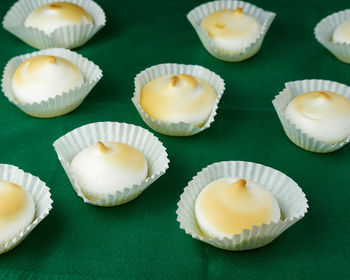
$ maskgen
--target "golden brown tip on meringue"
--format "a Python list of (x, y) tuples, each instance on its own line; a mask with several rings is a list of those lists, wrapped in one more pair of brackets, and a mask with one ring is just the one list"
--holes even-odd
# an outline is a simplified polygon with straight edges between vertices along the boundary
[(243, 13), (243, 9), (239, 7), (240, 8), (235, 8), (237, 9), (233, 10), (233, 14), (242, 14)]
[(107, 153), (110, 149), (103, 144), (103, 143), (99, 141), (96, 145), (97, 145), (97, 149), (101, 152), (103, 153)]

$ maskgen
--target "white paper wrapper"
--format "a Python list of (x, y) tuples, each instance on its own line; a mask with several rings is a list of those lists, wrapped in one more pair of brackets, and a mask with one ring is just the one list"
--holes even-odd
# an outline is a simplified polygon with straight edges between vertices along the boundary
[[(266, 166), (249, 162), (237, 161), (225, 161), (210, 165), (198, 173), (189, 183), (182, 194), (178, 203), (177, 216), (177, 220), (180, 224), (180, 228), (190, 235), (194, 238), (202, 241), (219, 248), (236, 251), (254, 249), (265, 245), (271, 242), (289, 227), (302, 218), (306, 214), (308, 206), (306, 197), (299, 186), (290, 178), (281, 172)], [(254, 226), (250, 229), (243, 230), (241, 234), (232, 235), (232, 238), (209, 238), (203, 235), (197, 223), (195, 212), (195, 202), (201, 190), (213, 181), (224, 177), (237, 177), (252, 180), (260, 184), (273, 194), (277, 200), (281, 211), (281, 220), (277, 222), (273, 222), (259, 226)]]
[(317, 91), (319, 90), (335, 92), (344, 96), (350, 100), (350, 88), (343, 84), (326, 80), (303, 80), (299, 81), (289, 82), (285, 84), (285, 89), (276, 96), (272, 102), (274, 106), (285, 132), (291, 141), (303, 149), (314, 152), (323, 153), (331, 152), (339, 149), (350, 141), (350, 137), (339, 143), (330, 144), (319, 141), (309, 136), (298, 128), (285, 116), (285, 108), (295, 97), (309, 91)]
[[(266, 33), (268, 30), (276, 14), (272, 12), (265, 11), (249, 3), (241, 1), (213, 1), (199, 6), (190, 11), (187, 16), (188, 19), (196, 31), (201, 41), (208, 52), (218, 59), (231, 62), (238, 62), (249, 58), (258, 52), (260, 48)], [(207, 31), (201, 26), (201, 23), (206, 16), (218, 10), (227, 9), (235, 9), (237, 8), (242, 8), (244, 13), (246, 13), (258, 19), (262, 26), (260, 35), (248, 47), (241, 49), (229, 49), (223, 48), (214, 43), (209, 36)]]
[[(169, 162), (165, 148), (159, 140), (151, 133), (145, 129), (134, 125), (124, 123), (112, 122), (98, 122), (85, 125), (70, 132), (56, 140), (53, 145), (60, 161), (65, 171), (71, 182), (74, 189), (84, 202), (99, 206), (113, 206), (125, 203), (135, 198), (151, 184), (166, 172)], [(148, 163), (148, 176), (144, 181), (124, 189), (122, 192), (118, 191), (96, 201), (90, 199), (82, 192), (72, 171), (70, 165), (75, 155), (84, 149), (98, 142), (119, 142), (131, 145), (143, 153)], [(94, 197), (99, 196), (95, 192)]]
[[(218, 104), (221, 98), (225, 88), (225, 84), (222, 78), (216, 74), (201, 66), (177, 64), (158, 64), (160, 65), (153, 66), (144, 70), (136, 76), (134, 81), (135, 85), (135, 89), (132, 101), (140, 115), (146, 124), (157, 132), (167, 135), (174, 136), (188, 136), (196, 134), (210, 127), (211, 124), (214, 120), (218, 106)], [(177, 123), (168, 123), (155, 120), (144, 111), (140, 104), (140, 94), (143, 87), (149, 82), (154, 79), (164, 75), (168, 75), (170, 74), (187, 74), (201, 78), (209, 83), (214, 89), (217, 95), (217, 97), (213, 106), (212, 111), (207, 121), (203, 126), (199, 127), (194, 126), (188, 123), (181, 122)]]
[(43, 49), (57, 47), (70, 49), (78, 47), (84, 44), (98, 31), (105, 25), (106, 21), (105, 15), (102, 9), (96, 3), (91, 0), (65, 0), (63, 1), (73, 3), (83, 8), (91, 15), (94, 22), (80, 25), (71, 25), (55, 29), (50, 35), (45, 34), (44, 32), (36, 28), (24, 26), (24, 22), (27, 16), (34, 10), (40, 6), (53, 2), (60, 2), (57, 0), (20, 0), (14, 4), (4, 17), (3, 23), (3, 28), (10, 32), (34, 48)]
[(0, 244), (0, 254), (4, 253), (10, 250), (16, 246), (49, 214), (49, 212), (52, 208), (52, 204), (53, 202), (50, 197), (51, 196), (50, 191), (46, 184), (37, 177), (23, 171), (15, 166), (11, 165), (4, 164), (0, 164), (0, 179), (3, 180), (9, 181), (18, 185), (25, 189), (29, 193), (31, 194), (34, 200), (35, 206), (35, 211), (34, 218), (32, 222), (28, 227), (23, 229), (20, 233), (4, 244)]
[[(2, 78), (2, 90), (7, 98), (24, 112), (34, 117), (45, 118), (56, 117), (70, 112), (77, 108), (92, 89), (101, 78), (102, 76), (102, 72), (98, 66), (80, 55), (74, 52), (65, 49), (57, 48), (52, 48), (23, 55), (12, 58), (7, 64), (4, 70)], [(67, 59), (80, 69), (84, 77), (84, 82), (82, 86), (70, 90), (55, 97), (39, 103), (35, 103), (31, 104), (18, 102), (13, 95), (11, 83), (13, 74), (17, 68), (24, 60), (37, 55), (51, 55)]]
[(332, 42), (332, 38), (334, 30), (343, 22), (350, 19), (350, 9), (341, 11), (328, 16), (320, 21), (316, 26), (314, 30), (315, 36), (318, 42), (322, 44), (326, 48), (334, 55), (340, 60), (346, 63), (350, 63), (350, 44), (346, 43)]

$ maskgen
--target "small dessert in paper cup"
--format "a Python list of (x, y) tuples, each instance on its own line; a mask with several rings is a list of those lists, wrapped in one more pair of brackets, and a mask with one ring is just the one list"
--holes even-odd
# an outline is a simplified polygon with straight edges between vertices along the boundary
[[(20, 243), (49, 213), (52, 208), (52, 203), (50, 191), (46, 184), (37, 177), (23, 171), (15, 166), (6, 164), (0, 164), (0, 169), (1, 195), (6, 195), (6, 191), (9, 195), (6, 197), (7, 201), (2, 201), (2, 204), (0, 208), (0, 221), (2, 221), (2, 228), (0, 231), (4, 231), (0, 239), (0, 254), (4, 253), (12, 249)], [(29, 216), (25, 227), (18, 233), (18, 223), (22, 224), (27, 217), (23, 217), (28, 215), (27, 210), (28, 212), (32, 211), (33, 216)], [(26, 200), (26, 206), (20, 206), (23, 202), (21, 193), (24, 190), (28, 197)], [(9, 236), (11, 230), (14, 234), (6, 241), (3, 236)], [(6, 189), (7, 186), (3, 184), (9, 184), (10, 188), (14, 187), (14, 189)], [(14, 213), (16, 207), (19, 212)], [(8, 215), (11, 215), (11, 219), (9, 219)], [(18, 207), (23, 208), (20, 211)], [(13, 196), (16, 195), (17, 199)], [(30, 207), (27, 206), (31, 203)]]
[[(306, 197), (299, 186), (290, 178), (281, 172), (266, 166), (249, 162), (237, 161), (226, 161), (212, 164), (202, 170), (190, 181), (182, 194), (178, 203), (177, 218), (181, 229), (194, 238), (202, 241), (219, 248), (236, 251), (254, 249), (265, 245), (271, 242), (276, 238), (284, 231), (306, 215), (308, 206)], [(260, 185), (273, 195), (278, 204), (280, 211), (280, 219), (245, 229), (239, 233), (228, 236), (221, 237), (215, 236), (209, 237), (204, 234), (197, 219), (196, 207), (196, 202), (203, 189), (209, 184), (218, 179), (231, 177), (240, 178), (246, 180), (250, 180)], [(231, 218), (230, 222), (235, 222)]]
[[(96, 3), (91, 0), (29, 0), (20, 0), (14, 4), (4, 17), (3, 24), (4, 29), (5, 29), (19, 38), (31, 46), (38, 49), (43, 49), (57, 47), (70, 49), (78, 47), (84, 44), (97, 32), (105, 25), (106, 21), (105, 15), (103, 11)], [(62, 26), (49, 31), (47, 30), (40, 29), (34, 25), (26, 24), (27, 17), (36, 9), (44, 5), (52, 3), (52, 7), (48, 8), (56, 11), (60, 4), (65, 2), (74, 4), (86, 11), (88, 19), (86, 19), (79, 24), (74, 24)], [(47, 27), (49, 25), (43, 23), (43, 19), (39, 18), (35, 20), (38, 23), (42, 22), (43, 28)], [(51, 13), (47, 12), (46, 15), (57, 16), (57, 13)]]
[[(342, 147), (350, 141), (350, 88), (343, 84), (326, 80), (304, 80), (300, 81), (289, 82), (285, 84), (285, 89), (276, 96), (272, 102), (286, 134), (291, 141), (303, 149), (314, 152), (323, 153), (327, 153), (337, 150)], [(311, 99), (308, 98), (309, 108), (305, 107), (300, 115), (307, 119), (304, 123), (298, 122), (300, 118), (292, 118), (287, 116), (286, 111), (290, 103), (298, 97), (299, 99), (304, 95), (310, 95)], [(328, 107), (333, 110), (332, 114), (325, 111)], [(329, 101), (334, 101), (332, 105), (328, 105)], [(334, 114), (337, 114), (338, 119), (334, 119)], [(336, 120), (331, 123), (325, 121)], [(337, 93), (338, 97), (333, 96)]]
[[(324, 46), (327, 49), (336, 57), (340, 60), (346, 63), (350, 63), (350, 39), (346, 37), (345, 33), (350, 31), (344, 30), (346, 29), (350, 30), (350, 8), (330, 15), (320, 21), (316, 26), (314, 30), (315, 36), (318, 42)], [(349, 26), (344, 26), (345, 23)]]
[[(266, 11), (249, 3), (241, 1), (213, 1), (199, 6), (190, 11), (187, 16), (188, 19), (197, 33), (201, 41), (208, 52), (218, 59), (230, 62), (238, 62), (249, 58), (256, 54), (260, 48), (264, 38), (275, 16), (275, 13)], [(228, 40), (228, 34), (224, 29), (228, 26), (237, 26), (237, 18), (235, 19), (235, 23), (231, 24), (228, 22), (222, 23), (225, 21), (229, 20), (229, 10), (233, 10), (232, 14), (239, 18), (243, 14), (245, 18), (242, 23), (246, 23), (249, 19), (249, 27), (252, 34), (245, 34), (236, 42), (238, 38), (232, 37), (235, 41), (233, 42)], [(222, 17), (213, 17), (214, 22), (207, 26), (203, 26), (204, 20), (209, 16), (219, 12), (220, 10), (227, 14), (222, 14)], [(224, 33), (223, 32), (227, 33), (226, 35), (219, 35)], [(237, 37), (237, 31), (234, 35)], [(244, 28), (244, 30), (248, 30), (248, 28)], [(256, 26), (253, 29), (252, 25)], [(209, 33), (207, 28), (210, 28)], [(242, 31), (238, 32), (243, 34)]]
[[(7, 98), (15, 105), (24, 112), (32, 116), (40, 118), (45, 118), (56, 117), (70, 112), (77, 108), (96, 84), (102, 78), (102, 72), (97, 65), (76, 53), (65, 49), (57, 48), (52, 48), (14, 57), (7, 64), (4, 70), (2, 78), (2, 90)], [(70, 87), (59, 80), (60, 76), (65, 81), (75, 77), (75, 73), (79, 74), (79, 83)], [(15, 94), (14, 79), (15, 74), (19, 77), (16, 81), (16, 89), (20, 88), (21, 94), (24, 99), (19, 99), (20, 96)], [(37, 80), (27, 78), (29, 74), (28, 66), (31, 62), (34, 66), (31, 69)], [(59, 92), (60, 87), (65, 87), (63, 91)], [(71, 72), (65, 71), (75, 67)], [(70, 64), (62, 67), (57, 67), (65, 64)], [(28, 89), (24, 88), (27, 84)], [(37, 67), (40, 62), (41, 66)], [(22, 69), (18, 69), (23, 65)], [(37, 62), (32, 62), (37, 59)], [(53, 70), (51, 72), (46, 70)], [(27, 83), (25, 85), (23, 80)]]
[(160, 64), (144, 70), (135, 77), (135, 91), (132, 100), (137, 110), (144, 121), (147, 125), (156, 131), (163, 134), (173, 136), (188, 136), (196, 134), (208, 128), (214, 120), (220, 99), (224, 91), (225, 87), (223, 79), (216, 74), (201, 66), (177, 64)]
[[(165, 148), (159, 140), (151, 133), (145, 129), (134, 125), (124, 123), (112, 122), (98, 122), (82, 126), (70, 132), (56, 140), (53, 145), (60, 161), (77, 194), (86, 202), (97, 206), (114, 206), (122, 204), (134, 199), (138, 196), (152, 183), (165, 173), (169, 162)], [(116, 142), (128, 145), (142, 153), (147, 163), (147, 173), (145, 179), (138, 183), (131, 185), (126, 185), (119, 189), (112, 186), (113, 191), (109, 192), (104, 190), (100, 190), (96, 182), (106, 178), (95, 178), (91, 181), (86, 174), (86, 180), (79, 178), (80, 174), (74, 168), (73, 164), (78, 155), (92, 147), (101, 146), (103, 150), (108, 149), (111, 142)], [(87, 165), (90, 158), (83, 158), (82, 169), (86, 168), (85, 171), (90, 172)], [(80, 185), (85, 184), (87, 179), (93, 186), (93, 190), (89, 189)], [(100, 150), (93, 150), (94, 155), (100, 154)], [(94, 166), (95, 170), (99, 170), (105, 167), (98, 166)], [(128, 171), (124, 168), (120, 176), (122, 176)], [(100, 159), (95, 157), (95, 162), (101, 163)], [(89, 175), (96, 176), (93, 169)], [(130, 153), (125, 158), (131, 158)], [(111, 158), (107, 160), (111, 163)]]

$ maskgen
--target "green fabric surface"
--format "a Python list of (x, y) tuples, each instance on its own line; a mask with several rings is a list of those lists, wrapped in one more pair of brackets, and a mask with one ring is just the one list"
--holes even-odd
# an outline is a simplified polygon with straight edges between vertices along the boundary
[[(300, 149), (287, 138), (270, 101), (284, 88), (284, 82), (312, 78), (332, 80), (350, 85), (350, 66), (339, 61), (314, 39), (313, 30), (316, 24), (327, 15), (350, 7), (348, 0), (312, 0), (306, 1), (252, 0), (251, 3), (277, 14), (257, 55), (241, 63), (229, 63), (217, 60), (205, 50), (185, 16), (189, 11), (203, 2), (194, 0), (170, 1), (146, 0), (124, 1), (98, 0), (99, 5), (105, 10), (107, 25), (86, 44), (75, 51), (99, 65), (104, 75), (79, 108), (67, 115), (50, 119), (39, 119), (28, 116), (8, 101), (6, 97), (0, 95), (0, 162), (14, 165), (40, 178), (51, 188), (53, 207), (50, 213), (18, 247), (0, 256), (0, 279), (200, 279), (350, 279), (349, 187), (350, 183), (350, 145), (330, 154), (316, 154)], [(194, 239), (179, 228), (175, 213), (180, 195), (194, 175), (207, 165), (224, 160), (240, 160), (261, 163), (281, 171), (296, 181), (306, 194), (310, 207), (305, 217), (268, 245), (259, 249), (242, 252), (232, 252), (219, 249)], [(148, 129), (157, 136), (167, 149), (171, 165), (165, 174), (148, 188), (136, 199), (124, 205), (110, 208), (101, 208), (86, 204), (75, 193), (56, 155), (52, 143), (62, 135), (80, 126), (97, 121), (113, 121), (131, 123)], [(168, 62), (201, 65), (217, 73), (225, 80), (226, 89), (220, 103), (215, 121), (210, 128), (192, 137), (170, 137), (154, 132), (142, 121), (130, 99), (133, 95), (135, 75), (149, 66)], [(2, 69), (12, 57), (36, 50), (1, 28), (0, 33), (1, 50), (0, 63)], [(0, 14), (2, 18), (14, 1), (1, 0)]]

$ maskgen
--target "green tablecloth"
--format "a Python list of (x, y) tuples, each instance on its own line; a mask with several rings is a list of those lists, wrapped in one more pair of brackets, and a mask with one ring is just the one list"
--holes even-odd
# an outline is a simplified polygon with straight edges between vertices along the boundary
[[(335, 58), (314, 39), (313, 30), (316, 23), (329, 14), (349, 7), (349, 0), (281, 1), (277, 0), (251, 1), (252, 3), (277, 14), (258, 54), (249, 60), (239, 63), (228, 63), (217, 60), (206, 52), (186, 17), (187, 12), (203, 2), (194, 0), (172, 1), (122, 1), (102, 0), (98, 2), (106, 13), (107, 25), (84, 46), (75, 50), (99, 65), (105, 75), (78, 109), (67, 115), (51, 119), (36, 119), (25, 114), (0, 95), (0, 162), (14, 165), (41, 178), (52, 189), (53, 208), (48, 217), (15, 249), (0, 256), (0, 279), (191, 279), (218, 279), (223, 278), (248, 279), (346, 279), (350, 277), (349, 189), (350, 185), (350, 145), (330, 154), (318, 154), (305, 151), (290, 142), (285, 135), (271, 102), (288, 81), (313, 78), (327, 79), (350, 85), (350, 67)], [(51, 144), (62, 135), (84, 124), (100, 121), (114, 121), (131, 123), (148, 129), (131, 102), (134, 87), (133, 80), (136, 74), (147, 67), (166, 62), (202, 65), (220, 75), (226, 81), (226, 88), (215, 121), (209, 129), (192, 137), (181, 138), (169, 137), (153, 132), (166, 147), (171, 161), (168, 171), (135, 200), (124, 205), (111, 208), (98, 208), (85, 203), (75, 194)], [(282, 171), (296, 181), (307, 195), (310, 207), (306, 217), (285, 232), (267, 247), (245, 252), (230, 252), (215, 248), (192, 238), (179, 228), (175, 213), (180, 195), (190, 179), (200, 170), (210, 164), (224, 160), (245, 160), (263, 164)], [(0, 65), (4, 68), (9, 58), (35, 50), (2, 29), (0, 33), (1, 50)], [(10, 0), (2, 0), (0, 14), (2, 18), (12, 4)]]

